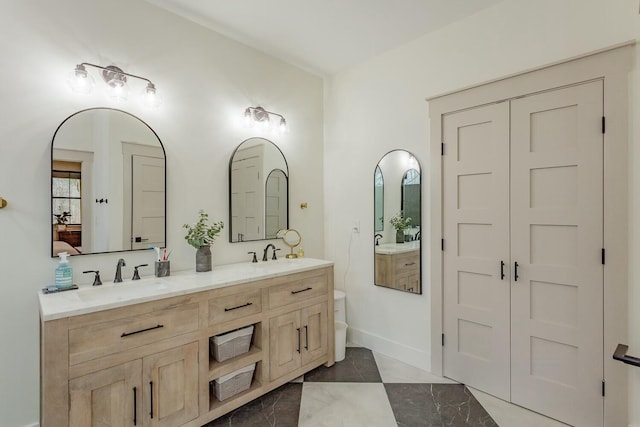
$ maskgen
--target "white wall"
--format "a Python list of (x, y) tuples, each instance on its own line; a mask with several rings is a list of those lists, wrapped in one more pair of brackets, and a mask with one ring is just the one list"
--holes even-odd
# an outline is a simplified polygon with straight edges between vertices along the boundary
[[(116, 64), (128, 72), (152, 79), (165, 101), (159, 110), (146, 110), (132, 99), (123, 108), (147, 122), (160, 136), (167, 153), (168, 243), (174, 249), (172, 270), (195, 268), (195, 250), (184, 242), (182, 224), (196, 222), (198, 209), (206, 209), (213, 220), (224, 220), (228, 225), (228, 161), (236, 145), (252, 136), (265, 136), (279, 145), (287, 158), (290, 170), (291, 226), (300, 229), (307, 257), (323, 257), (323, 152), (323, 80), (140, 1), (115, 0), (107, 1), (60, 0), (53, 2), (33, 0), (12, 1), (1, 0), (0, 29), (0, 55), (3, 59), (0, 77), (0, 193), (10, 204), (0, 211), (0, 335), (0, 425), (23, 426), (37, 422), (39, 416), (38, 319), (37, 291), (52, 281), (56, 261), (50, 258), (50, 141), (58, 125), (69, 115), (86, 107), (115, 106), (104, 99), (100, 77), (95, 71), (96, 91), (86, 99), (70, 92), (63, 81), (76, 64), (85, 61), (103, 65)], [(92, 278), (80, 273), (87, 269), (100, 269), (104, 280), (111, 280), (118, 257), (126, 258), (125, 275), (130, 276), (133, 265), (153, 260), (150, 251), (71, 257), (75, 282), (90, 285)], [(285, 115), (290, 131), (283, 136), (260, 135), (242, 127), (245, 107), (258, 105)], [(267, 242), (228, 243), (228, 227), (213, 246), (214, 265), (249, 260), (246, 251), (263, 249)], [(307, 201), (309, 208), (303, 211), (299, 207), (301, 201)]]
[[(418, 296), (373, 286), (373, 199), (372, 172), (378, 159), (386, 152), (395, 148), (402, 148), (412, 152), (425, 168), (422, 177), (428, 178), (429, 134), (428, 105), (425, 98), (562, 60), (630, 40), (640, 40), (640, 20), (637, 0), (542, 0), (533, 2), (526, 0), (507, 0), (491, 8), (344, 71), (327, 80), (325, 90), (325, 231), (326, 258), (336, 260), (336, 288), (347, 288), (347, 319), (351, 339), (421, 367), (429, 367), (429, 256), (427, 244), (423, 250), (423, 295)], [(636, 225), (640, 210), (640, 153), (631, 143), (640, 137), (640, 66), (632, 74), (630, 164), (630, 229), (632, 236), (630, 247), (629, 317), (631, 350), (640, 353), (640, 228)], [(631, 425), (640, 425), (640, 369), (629, 369), (630, 381), (629, 404)], [(423, 215), (429, 212), (428, 181), (423, 179)], [(358, 218), (361, 222), (361, 234), (350, 234), (352, 223)], [(423, 241), (430, 238), (424, 217)], [(339, 191), (345, 181), (351, 183), (347, 190)]]

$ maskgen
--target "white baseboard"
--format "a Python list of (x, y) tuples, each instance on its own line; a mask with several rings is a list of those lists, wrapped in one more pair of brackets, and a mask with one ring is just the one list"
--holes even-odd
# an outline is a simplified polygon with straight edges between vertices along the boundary
[(33, 423), (35, 424), (30, 424), (23, 427), (39, 427), (39, 423)]
[(398, 360), (423, 370), (430, 371), (430, 353), (411, 347), (365, 331), (350, 327), (347, 329), (348, 341), (362, 346)]

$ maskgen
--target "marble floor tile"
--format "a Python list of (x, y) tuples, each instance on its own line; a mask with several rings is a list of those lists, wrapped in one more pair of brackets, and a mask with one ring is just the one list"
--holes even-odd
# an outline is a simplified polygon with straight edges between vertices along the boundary
[(458, 384), (384, 384), (394, 414), (399, 427), (437, 426), (464, 427), (498, 427), (491, 417), (482, 407), (465, 386)]
[(499, 426), (536, 427), (568, 427), (565, 424), (537, 413), (505, 401), (483, 392), (469, 388), (471, 392), (485, 409), (498, 424)]
[(369, 383), (312, 383), (304, 382), (300, 411), (299, 426), (304, 427), (397, 427), (394, 416), (382, 383), (373, 384)]
[(328, 368), (323, 365), (304, 375), (304, 382), (382, 382), (372, 351), (368, 349), (360, 347), (351, 347), (346, 349), (345, 359), (340, 362), (336, 362), (332, 367)]
[(456, 382), (447, 378), (437, 376), (430, 373), (392, 358), (376, 352), (373, 353), (383, 383), (429, 383), (456, 384)]
[(211, 422), (202, 427), (219, 427), (223, 426), (234, 427), (294, 427), (298, 426), (298, 421), (303, 384), (299, 383), (288, 383)]

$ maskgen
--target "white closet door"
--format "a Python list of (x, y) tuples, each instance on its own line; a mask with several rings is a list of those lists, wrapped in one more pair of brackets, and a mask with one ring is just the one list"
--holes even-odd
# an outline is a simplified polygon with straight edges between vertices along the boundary
[[(503, 102), (447, 115), (443, 119), (443, 127), (445, 150), (443, 158), (443, 224), (445, 244), (443, 272), (444, 276), (444, 375), (509, 401), (509, 317), (510, 291), (508, 270), (509, 257), (509, 102)], [(501, 260), (505, 263), (505, 278), (501, 277)]]
[[(150, 245), (161, 247), (166, 246), (165, 225), (165, 159), (138, 155), (132, 155), (132, 235), (130, 241), (131, 249), (147, 249)], [(130, 242), (124, 242), (126, 246)], [(135, 241), (139, 238), (139, 242)]]
[(601, 395), (601, 383), (603, 376), (603, 266), (601, 262), (601, 249), (603, 245), (603, 140), (601, 128), (603, 86), (597, 81), (514, 100), (511, 104), (511, 236), (512, 267), (518, 262), (517, 279), (512, 269), (511, 311), (512, 323), (511, 345), (512, 402), (573, 425), (582, 426), (603, 426), (603, 399)]
[(231, 209), (232, 227), (231, 234), (233, 242), (259, 240), (264, 238), (264, 180), (262, 168), (263, 164), (263, 146), (256, 146), (237, 151), (231, 166)]

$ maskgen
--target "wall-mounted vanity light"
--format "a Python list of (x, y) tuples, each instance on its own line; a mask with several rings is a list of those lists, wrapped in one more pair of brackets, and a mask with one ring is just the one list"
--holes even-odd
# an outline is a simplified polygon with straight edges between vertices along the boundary
[(156, 108), (161, 104), (161, 100), (157, 94), (155, 85), (147, 78), (127, 73), (118, 67), (113, 65), (105, 67), (89, 63), (84, 62), (77, 65), (67, 80), (68, 85), (75, 93), (87, 94), (91, 92), (95, 84), (93, 77), (87, 72), (87, 67), (92, 67), (101, 70), (102, 77), (107, 86), (106, 92), (109, 98), (119, 102), (124, 102), (128, 100), (129, 90), (127, 82), (127, 77), (141, 80), (147, 83), (146, 87), (141, 94), (143, 104), (152, 108)]
[(249, 126), (257, 125), (261, 127), (265, 130), (271, 129), (272, 127), (270, 116), (276, 116), (280, 118), (278, 129), (281, 133), (286, 132), (287, 128), (286, 121), (284, 117), (280, 114), (268, 111), (258, 105), (257, 107), (249, 107), (245, 109), (244, 115), (245, 119), (245, 123)]

